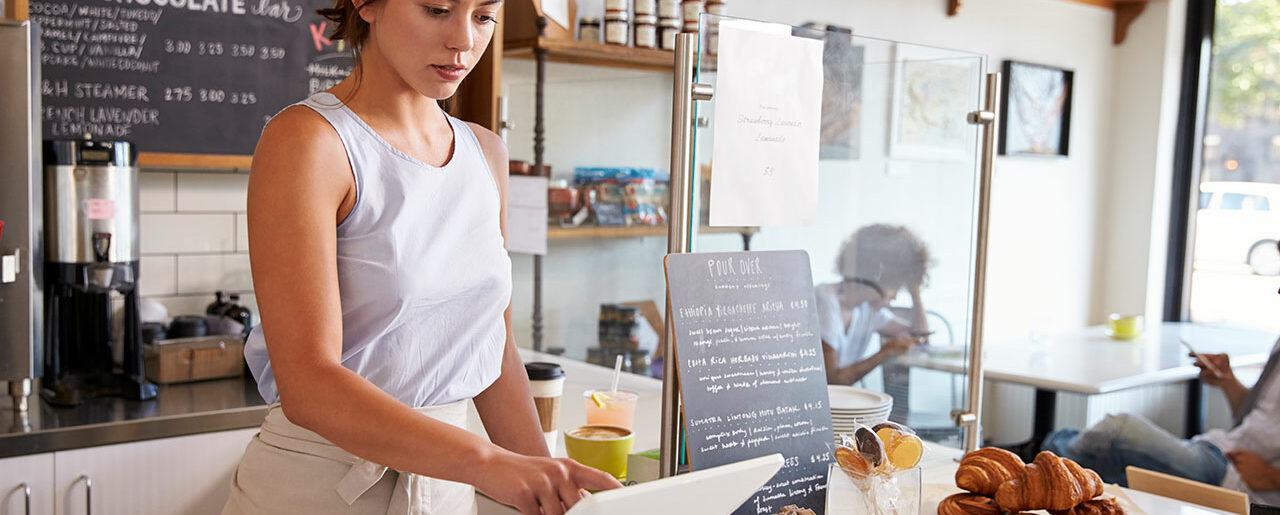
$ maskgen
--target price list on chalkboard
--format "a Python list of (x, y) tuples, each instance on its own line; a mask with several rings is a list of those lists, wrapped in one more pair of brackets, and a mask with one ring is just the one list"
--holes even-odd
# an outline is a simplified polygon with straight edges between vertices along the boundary
[(326, 39), (333, 26), (313, 11), (333, 4), (328, 0), (31, 0), (30, 18), (40, 27), (42, 115), (44, 138), (80, 138), (87, 134), (96, 139), (132, 141), (142, 152), (251, 155), (264, 124), (278, 111), (347, 77), (354, 63), (343, 43)]
[(833, 437), (809, 257), (803, 250), (762, 252), (674, 254), (667, 257), (666, 268), (671, 305), (690, 468), (699, 470), (780, 452), (784, 458), (783, 468), (736, 511), (736, 515), (778, 514), (784, 506), (795, 505), (824, 514), (827, 465), (833, 461)]

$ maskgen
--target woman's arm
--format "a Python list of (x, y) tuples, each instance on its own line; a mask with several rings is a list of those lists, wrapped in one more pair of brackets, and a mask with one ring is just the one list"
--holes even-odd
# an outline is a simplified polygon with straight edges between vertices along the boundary
[(927, 343), (930, 331), (927, 319), (927, 312), (922, 302), (919, 284), (907, 287), (912, 300), (911, 309), (905, 324), (900, 319), (896, 317), (877, 330), (883, 338), (908, 339), (921, 343)]
[(577, 499), (578, 485), (601, 489), (609, 483), (572, 462), (524, 457), (497, 447), (474, 434), (419, 414), (340, 364), (342, 332), (336, 261), (336, 225), (354, 206), (354, 184), (345, 151), (335, 131), (319, 115), (303, 107), (293, 107), (276, 117), (265, 129), (255, 153), (249, 182), (248, 219), (252, 272), (264, 332), (284, 413), (292, 422), (313, 431), (352, 454), (389, 467), (433, 477), (472, 484), (499, 501), (519, 507), (524, 513), (561, 513), (562, 499), (569, 505)]
[[(512, 310), (510, 304), (504, 314), (507, 331), (501, 374), (492, 385), (473, 400), (491, 440), (502, 447), (517, 453), (534, 456), (549, 456), (533, 402), (528, 379), (516, 346), (512, 324)], [(477, 124), (469, 123), (480, 144), (498, 187), (501, 200), (500, 228), (505, 241), (508, 210), (507, 194), (509, 189), (508, 154), (505, 144), (498, 136)]]
[(844, 367), (838, 367), (834, 348), (824, 341), (822, 345), (828, 384), (849, 385), (861, 379), (894, 355), (892, 350), (886, 347), (869, 357)]

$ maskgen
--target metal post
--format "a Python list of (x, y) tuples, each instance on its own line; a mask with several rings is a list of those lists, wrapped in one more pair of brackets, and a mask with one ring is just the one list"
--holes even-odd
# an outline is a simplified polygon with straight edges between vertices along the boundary
[[(694, 83), (694, 66), (696, 62), (697, 34), (686, 33), (677, 36), (673, 76), (670, 209), (668, 240), (668, 254), (687, 253), (691, 250), (694, 218), (691, 208), (691, 194), (693, 190), (694, 102), (698, 100), (711, 100), (712, 86)], [(668, 294), (665, 326), (664, 373), (662, 415), (660, 477), (668, 477), (676, 474), (680, 455), (680, 432), (681, 424), (677, 359), (670, 298)]]
[[(547, 53), (546, 49), (535, 47), (534, 51), (536, 64), (535, 102), (534, 141), (534, 163), (533, 174), (539, 174), (543, 169), (545, 132), (544, 115), (544, 91), (546, 60)], [(533, 259), (533, 273), (534, 277), (532, 319), (532, 347), (534, 351), (543, 351), (543, 317), (542, 294), (543, 256), (534, 254)], [(540, 33), (546, 22), (545, 18), (540, 17), (538, 21)]]
[(971, 333), (971, 342), (968, 369), (968, 403), (965, 411), (956, 414), (956, 424), (966, 428), (963, 451), (970, 452), (981, 446), (981, 413), (982, 391), (984, 375), (982, 358), (983, 346), (983, 321), (992, 175), (998, 132), (1000, 85), (1000, 73), (991, 73), (986, 75), (986, 91), (984, 110), (970, 113), (967, 120), (972, 124), (983, 125), (983, 140), (978, 205), (978, 226)]

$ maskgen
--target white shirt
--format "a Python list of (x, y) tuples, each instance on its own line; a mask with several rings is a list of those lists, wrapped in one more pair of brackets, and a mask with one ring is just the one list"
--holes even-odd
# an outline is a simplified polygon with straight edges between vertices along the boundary
[[(1246, 450), (1259, 455), (1273, 467), (1280, 467), (1280, 381), (1280, 371), (1276, 371), (1264, 383), (1255, 384), (1253, 388), (1261, 388), (1255, 406), (1236, 427), (1227, 430), (1221, 429), (1213, 429), (1197, 437), (1210, 443), (1219, 448), (1224, 454), (1233, 450)], [(1233, 464), (1228, 461), (1228, 469), (1223, 481), (1222, 487), (1247, 492), (1255, 500), (1268, 505), (1280, 506), (1280, 490), (1257, 492), (1249, 490)], [(1280, 340), (1272, 350), (1270, 361), (1278, 359), (1276, 355), (1280, 350)]]
[[(337, 132), (345, 148), (357, 188), (356, 202), (347, 218), (336, 227), (336, 268), (341, 306), (342, 340), (341, 364), (410, 407), (440, 406), (476, 396), (499, 378), (506, 339), (505, 310), (511, 301), (511, 266), (500, 228), (501, 195), (477, 139), (465, 121), (447, 117), (454, 134), (454, 155), (442, 168), (425, 164), (395, 149), (330, 93), (321, 92), (302, 102), (325, 118)], [(259, 391), (268, 404), (280, 400), (261, 325), (252, 331), (245, 346), (245, 357), (259, 385)]]
[(850, 310), (849, 322), (846, 327), (841, 311), (840, 297), (841, 283), (821, 285), (815, 288), (815, 293), (820, 325), (820, 335), (823, 341), (836, 352), (836, 366), (842, 368), (864, 359), (871, 336), (889, 323), (898, 319), (888, 307), (876, 309), (868, 302), (861, 303)]

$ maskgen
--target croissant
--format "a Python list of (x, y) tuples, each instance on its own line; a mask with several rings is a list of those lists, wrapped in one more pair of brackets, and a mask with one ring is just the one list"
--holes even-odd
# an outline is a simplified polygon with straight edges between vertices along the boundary
[(938, 506), (938, 515), (999, 515), (1002, 511), (990, 497), (972, 493), (958, 493), (950, 496), (942, 500)]
[(1008, 511), (1035, 510), (1067, 510), (1102, 494), (1103, 482), (1096, 472), (1082, 468), (1073, 461), (1059, 457), (1048, 451), (1041, 451), (1031, 464), (1027, 465), (1017, 477), (1000, 485), (994, 498), (1000, 507)]
[(1125, 512), (1114, 499), (1109, 498), (1105, 499), (1096, 499), (1088, 501), (1067, 510), (1057, 511), (1050, 511), (1051, 515), (1123, 515)]
[(1001, 484), (1017, 476), (1024, 468), (1024, 463), (1016, 454), (1003, 449), (992, 447), (986, 447), (971, 452), (964, 456), (958, 467), (955, 477), (956, 485), (961, 489), (989, 497), (993, 497)]

